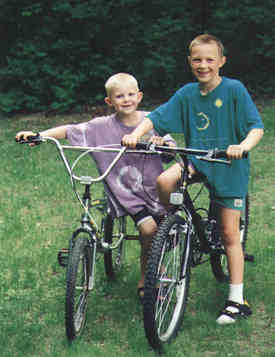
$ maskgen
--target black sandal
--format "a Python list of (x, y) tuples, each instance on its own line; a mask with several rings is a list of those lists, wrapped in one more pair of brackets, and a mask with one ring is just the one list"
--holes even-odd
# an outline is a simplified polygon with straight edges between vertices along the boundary
[[(249, 317), (252, 313), (251, 309), (249, 305), (245, 299), (244, 304), (240, 304), (230, 300), (229, 300), (227, 301), (226, 302), (224, 308), (220, 313), (218, 316), (218, 318), (222, 316), (223, 315), (230, 317), (234, 322), (238, 319), (241, 318), (245, 318)], [(235, 312), (232, 312), (227, 309), (229, 307), (233, 307), (237, 309), (239, 310)]]
[(137, 290), (137, 295), (140, 303), (143, 305), (144, 301), (144, 287), (139, 287)]

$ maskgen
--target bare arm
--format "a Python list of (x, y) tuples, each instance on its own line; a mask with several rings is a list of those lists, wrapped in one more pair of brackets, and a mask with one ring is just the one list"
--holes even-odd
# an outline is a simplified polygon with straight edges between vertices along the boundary
[(135, 148), (138, 141), (142, 136), (152, 129), (153, 129), (153, 124), (151, 120), (147, 117), (146, 117), (131, 134), (125, 135), (123, 136), (122, 141), (123, 145), (127, 146), (131, 148)]
[(67, 126), (65, 125), (66, 126), (61, 126), (54, 128), (49, 129), (41, 132), (40, 133), (41, 136), (45, 136), (52, 137), (56, 139), (66, 139), (67, 137)]
[[(67, 136), (67, 126), (61, 126), (54, 128), (50, 129), (40, 132), (40, 134), (42, 137), (49, 136), (47, 137), (52, 137), (58, 139), (65, 139)], [(16, 134), (16, 139), (18, 140), (22, 138), (25, 140), (26, 140), (28, 136), (32, 136), (37, 134), (31, 131), (21, 131)]]
[(258, 143), (261, 139), (264, 133), (264, 130), (259, 128), (259, 129), (255, 128), (250, 131), (245, 139), (238, 145), (230, 145), (227, 149), (227, 154), (229, 158), (234, 159), (238, 159), (242, 158), (242, 155), (244, 151), (249, 151), (258, 144)]

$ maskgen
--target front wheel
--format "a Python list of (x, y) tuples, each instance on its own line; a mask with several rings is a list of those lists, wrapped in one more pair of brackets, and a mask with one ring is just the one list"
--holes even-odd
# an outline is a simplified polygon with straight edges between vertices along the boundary
[(69, 341), (71, 341), (82, 333), (85, 324), (88, 296), (93, 278), (91, 273), (93, 264), (93, 256), (91, 247), (88, 238), (83, 234), (79, 234), (75, 239), (73, 245), (70, 249), (67, 268), (66, 287), (65, 318), (66, 334)]
[(182, 322), (187, 300), (190, 280), (191, 256), (191, 239), (192, 233), (190, 227), (185, 219), (176, 215), (170, 215), (161, 224), (157, 233), (153, 241), (151, 251), (148, 260), (145, 279), (144, 306), (143, 312), (145, 333), (149, 343), (154, 349), (159, 350), (162, 344), (169, 341), (176, 336)]
[[(211, 253), (210, 260), (212, 271), (217, 281), (222, 282), (228, 281), (229, 279), (229, 272), (228, 268), (227, 259), (225, 252), (216, 252), (212, 254)], [(244, 209), (241, 213), (240, 222), (240, 240), (242, 245), (243, 251), (245, 254), (245, 250), (247, 241), (248, 234), (249, 214), (249, 197), (247, 194), (245, 201), (245, 205)]]
[(113, 246), (118, 246), (114, 249), (111, 249), (104, 253), (104, 264), (106, 276), (110, 279), (114, 279), (121, 268), (125, 257), (125, 246), (124, 248), (125, 242), (123, 238), (119, 244), (120, 237), (126, 234), (126, 217), (124, 216), (118, 218), (114, 218), (109, 214), (105, 217), (104, 226), (104, 241), (109, 244)]

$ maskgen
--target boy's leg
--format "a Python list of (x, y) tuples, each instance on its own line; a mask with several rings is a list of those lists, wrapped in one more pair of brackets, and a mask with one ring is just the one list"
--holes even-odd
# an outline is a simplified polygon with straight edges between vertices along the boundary
[(157, 187), (159, 198), (162, 204), (167, 208), (169, 208), (170, 204), (170, 195), (171, 193), (176, 191), (177, 186), (177, 182), (180, 180), (181, 174), (181, 166), (177, 163), (176, 163), (163, 172), (158, 178), (157, 181)]
[(244, 262), (244, 258), (242, 246), (240, 240), (240, 232), (239, 228), (241, 211), (223, 207), (221, 209), (221, 225), (222, 227), (224, 244), (227, 256), (230, 279), (230, 284), (239, 284), (243, 283)]
[(240, 232), (239, 227), (241, 211), (223, 207), (221, 209), (221, 225), (223, 233), (224, 246), (226, 251), (227, 256), (230, 281), (228, 302), (229, 301), (234, 303), (226, 304), (225, 308), (221, 313), (217, 320), (217, 323), (224, 324), (234, 323), (236, 314), (243, 313), (242, 317), (252, 314), (248, 306), (244, 304), (243, 293), (244, 258), (242, 246), (240, 240)]
[(138, 284), (138, 294), (141, 300), (144, 294), (143, 287), (144, 289), (144, 283), (146, 266), (148, 255), (149, 249), (150, 251), (152, 239), (157, 230), (157, 222), (156, 224), (157, 217), (153, 217), (147, 209), (146, 207), (139, 212), (135, 215), (132, 216), (139, 231), (140, 235), (139, 239), (141, 244), (140, 263), (140, 271), (141, 275)]
[(140, 270), (141, 274), (140, 279), (138, 283), (138, 288), (143, 287), (144, 287), (144, 282), (146, 267), (148, 256), (149, 251), (151, 247), (152, 239), (157, 230), (157, 225), (153, 217), (147, 217), (149, 218), (145, 220), (138, 226), (140, 234), (141, 253), (140, 256)]

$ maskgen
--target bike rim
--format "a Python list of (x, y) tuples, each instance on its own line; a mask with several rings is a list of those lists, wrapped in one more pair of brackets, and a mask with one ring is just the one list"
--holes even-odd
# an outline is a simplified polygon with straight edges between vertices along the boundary
[(89, 284), (89, 278), (87, 268), (85, 261), (85, 256), (83, 253), (80, 258), (80, 260), (78, 268), (79, 270), (77, 275), (79, 279), (76, 284), (76, 289), (75, 287), (76, 293), (75, 300), (77, 300), (76, 305), (75, 303), (74, 321), (74, 325), (76, 334), (79, 334), (84, 324), (85, 320), (87, 305), (88, 292)]
[(186, 289), (187, 269), (187, 263), (185, 260), (182, 272), (180, 270), (181, 265), (182, 253), (185, 249), (184, 257), (189, 255), (190, 246), (188, 244), (184, 248), (184, 240), (179, 241), (179, 237), (175, 237), (174, 243), (175, 244), (174, 248), (170, 249), (166, 256), (169, 255), (169, 259), (164, 260), (165, 252), (167, 248), (167, 241), (164, 245), (160, 262), (159, 269), (160, 271), (162, 265), (166, 265), (166, 269), (158, 280), (158, 284), (159, 286), (155, 308), (155, 321), (159, 337), (162, 342), (167, 342), (173, 334), (179, 320), (179, 316), (182, 312), (182, 308), (184, 301)]

